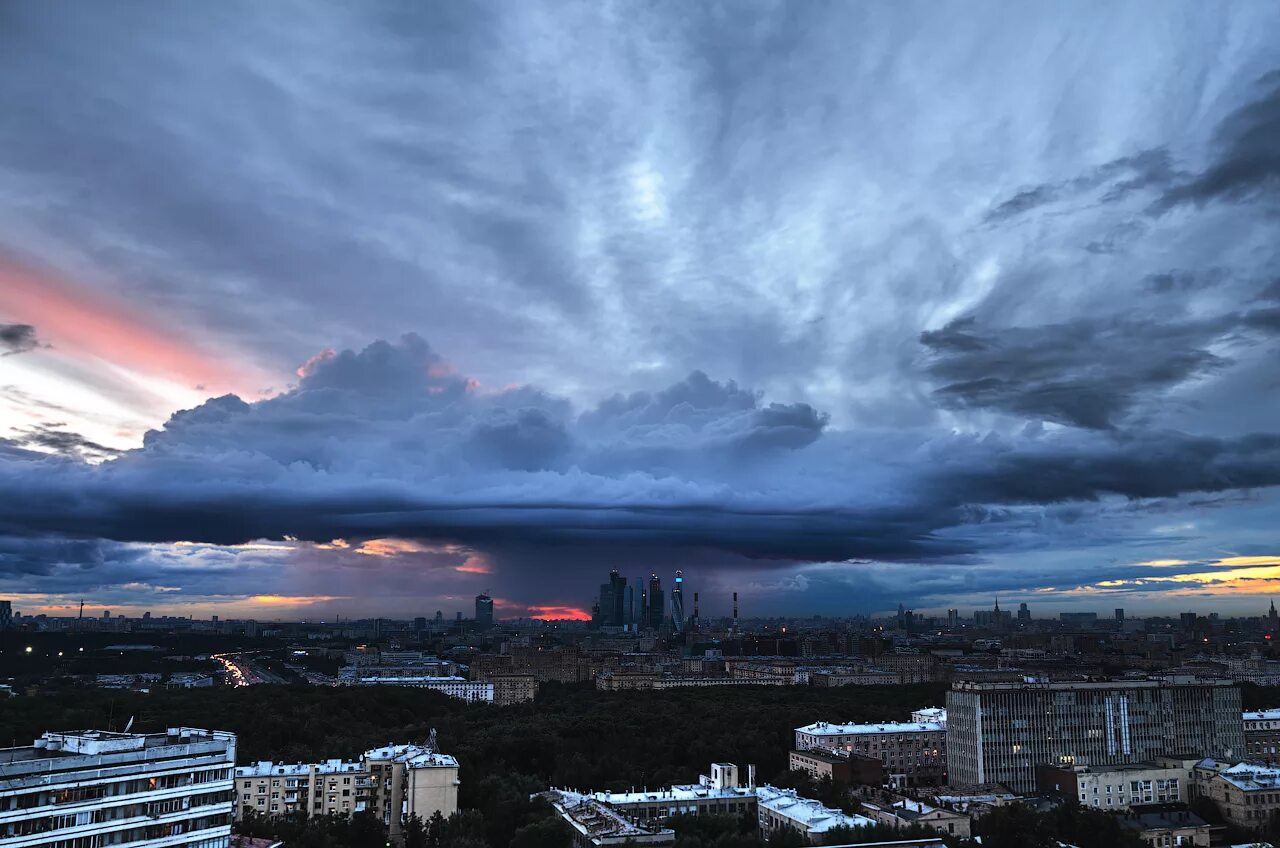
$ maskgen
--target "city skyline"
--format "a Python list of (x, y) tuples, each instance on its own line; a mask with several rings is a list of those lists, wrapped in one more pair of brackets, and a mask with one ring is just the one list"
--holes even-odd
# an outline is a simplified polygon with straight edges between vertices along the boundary
[(25, 613), (72, 611), (84, 600), (116, 612), (257, 618), (412, 616), (473, 611), (476, 595), (491, 594), (494, 616), (587, 619), (611, 568), (632, 582), (658, 574), (667, 616), (682, 571), (681, 616), (726, 617), (738, 592), (743, 616), (872, 614), (1027, 603), (1034, 612), (1261, 615), (1280, 588), (1280, 414), (1275, 347), (1280, 325), (1279, 17), (1271, 4), (1136, 3), (1108, 10), (1105, 28), (1073, 8), (746, 4), (736, 15), (678, 4), (412, 8), (311, 8), (299, 15), (273, 5), (6, 5), (0, 96), (17, 118), (0, 131), (0, 508), (0, 596)]

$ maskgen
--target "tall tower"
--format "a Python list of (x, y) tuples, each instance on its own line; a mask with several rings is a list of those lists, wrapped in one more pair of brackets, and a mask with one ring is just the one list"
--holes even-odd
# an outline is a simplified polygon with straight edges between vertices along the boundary
[(700, 627), (700, 618), (699, 593), (695, 590), (693, 597), (693, 613), (690, 625), (691, 632), (698, 632)]
[(475, 597), (475, 618), (477, 630), (482, 631), (492, 628), (494, 620), (493, 606), (493, 600), (487, 593), (483, 593)]
[(735, 591), (733, 595), (732, 622), (731, 629), (731, 635), (736, 636), (738, 632), (738, 593)]
[(665, 606), (664, 597), (659, 578), (656, 573), (651, 573), (648, 586), (648, 619), (646, 623), (649, 629), (656, 631), (661, 629), (665, 615)]
[(678, 570), (675, 572), (674, 585), (672, 592), (672, 616), (673, 632), (680, 633), (684, 631), (683, 585), (682, 571)]

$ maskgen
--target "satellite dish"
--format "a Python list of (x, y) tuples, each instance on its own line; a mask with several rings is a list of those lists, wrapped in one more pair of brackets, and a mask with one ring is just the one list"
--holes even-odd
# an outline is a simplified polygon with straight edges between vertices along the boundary
[(134, 716), (131, 716), (126, 725), (122, 733), (128, 733), (133, 725), (134, 720)]

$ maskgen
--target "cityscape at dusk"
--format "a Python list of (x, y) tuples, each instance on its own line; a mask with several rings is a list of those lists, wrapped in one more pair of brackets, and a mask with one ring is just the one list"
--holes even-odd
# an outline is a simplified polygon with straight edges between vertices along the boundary
[(1019, 3), (1008, 0), (3, 0), (0, 24), (0, 745), (0, 844), (7, 848), (849, 848), (1273, 848), (1280, 843), (1280, 121), (1280, 5), (1273, 0)]

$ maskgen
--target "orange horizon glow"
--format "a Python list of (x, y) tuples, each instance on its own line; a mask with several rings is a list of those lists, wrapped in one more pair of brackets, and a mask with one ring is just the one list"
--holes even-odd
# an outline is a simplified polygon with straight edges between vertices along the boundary
[(244, 599), (243, 602), (267, 606), (297, 606), (341, 600), (348, 600), (347, 596), (294, 596), (272, 595), (256, 595)]
[(527, 607), (529, 618), (547, 621), (561, 620), (584, 621), (591, 621), (591, 615), (583, 609), (569, 606), (549, 605), (535, 605)]

